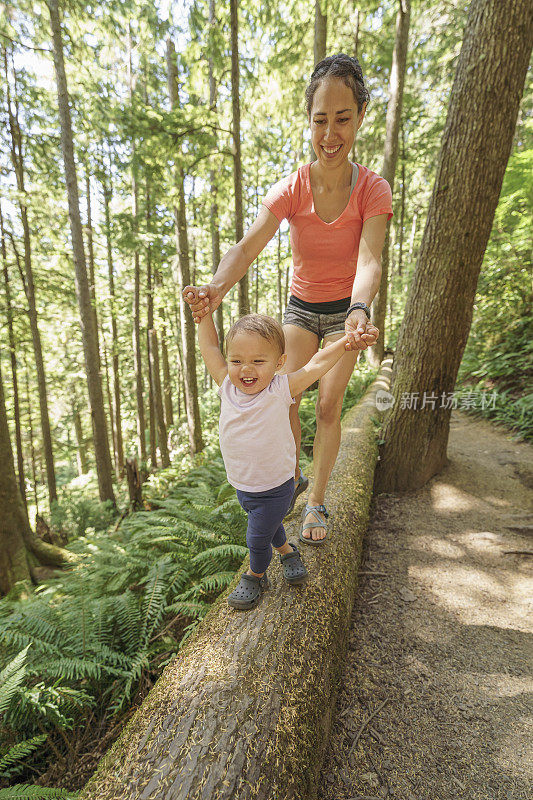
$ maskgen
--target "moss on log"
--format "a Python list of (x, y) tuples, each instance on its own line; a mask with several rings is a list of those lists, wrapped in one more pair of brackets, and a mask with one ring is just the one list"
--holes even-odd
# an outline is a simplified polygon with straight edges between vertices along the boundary
[[(331, 517), (327, 544), (321, 547), (301, 546), (311, 579), (304, 586), (292, 587), (285, 583), (276, 553), (268, 570), (271, 586), (257, 607), (245, 613), (228, 608), (225, 600), (249, 565), (248, 557), (229, 588), (216, 602), (184, 648), (166, 669), (80, 795), (80, 800), (312, 800), (316, 797), (316, 781), (323, 759), (345, 655), (362, 541), (367, 526), (377, 453), (375, 393), (379, 388), (388, 389), (391, 363), (389, 358), (361, 402), (347, 413), (343, 421), (341, 447), (327, 494)], [(288, 534), (297, 541), (299, 519), (296, 513), (287, 525)]]

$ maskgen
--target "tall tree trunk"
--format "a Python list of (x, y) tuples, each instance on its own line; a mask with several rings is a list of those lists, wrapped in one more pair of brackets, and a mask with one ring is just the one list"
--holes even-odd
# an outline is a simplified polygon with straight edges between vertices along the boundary
[(53, 41), (53, 54), (57, 85), (59, 114), (61, 127), (61, 141), (66, 181), (72, 242), (75, 266), (76, 284), (76, 291), (80, 313), (82, 337), (93, 428), (94, 444), (100, 499), (104, 501), (109, 500), (115, 505), (112, 477), (112, 471), (101, 379), (98, 367), (98, 351), (89, 284), (86, 265), (79, 205), (79, 200), (68, 93), (64, 64), (62, 38), (58, 4), (58, 0), (47, 0), (50, 15)]
[(110, 424), (113, 453), (113, 462), (116, 463), (117, 459), (116, 438), (116, 434), (113, 422), (114, 418), (115, 418), (114, 413), (113, 403), (110, 385), (109, 371), (108, 352), (104, 333), (102, 329), (102, 344), (103, 360), (105, 383), (105, 389), (106, 393)]
[(6, 594), (17, 581), (30, 579), (32, 570), (29, 556), (30, 552), (40, 563), (55, 566), (77, 562), (77, 557), (63, 549), (41, 541), (31, 530), (25, 508), (21, 498), (15, 475), (13, 456), (7, 421), (2, 376), (0, 370), (0, 507), (3, 511), (0, 515), (0, 594)]
[(315, 0), (315, 12), (314, 35), (314, 64), (315, 66), (326, 57), (327, 49), (327, 0)]
[(398, 261), (398, 275), (402, 276), (403, 262), (404, 234), (405, 217), (406, 195), (405, 172), (405, 143), (404, 130), (402, 125), (402, 138), (401, 167), (401, 185), (400, 208), (399, 234)]
[(39, 405), (49, 500), (50, 504), (57, 500), (57, 491), (48, 404), (48, 397), (44, 364), (38, 320), (32, 264), (30, 230), (27, 212), (23, 155), (22, 146), (22, 137), (18, 119), (18, 101), (15, 97), (15, 110), (12, 109), (8, 71), (7, 52), (4, 45), (3, 52), (5, 70), (7, 106), (11, 141), (11, 154), (19, 196), (19, 206), (23, 231), (24, 251), (24, 266), (23, 285), (28, 304), (28, 312), (36, 369), (39, 397)]
[(174, 425), (174, 418), (172, 398), (172, 384), (168, 348), (166, 336), (167, 336), (167, 329), (166, 316), (163, 308), (160, 313), (160, 317), (162, 321), (161, 336), (161, 353), (163, 377), (163, 396), (165, 415), (165, 421), (167, 428)]
[[(198, 397), (197, 377), (196, 373), (195, 326), (190, 313), (186, 308), (180, 291), (179, 291), (181, 332), (184, 367), (184, 380), (189, 438), (189, 446), (191, 454), (199, 452), (203, 449), (203, 445)], [(178, 251), (178, 282), (181, 287), (190, 283), (189, 249), (184, 186), (184, 171), (181, 167), (177, 169), (176, 180), (178, 191), (178, 206), (174, 209)], [(172, 108), (177, 108), (179, 104), (178, 79), (175, 49), (172, 41), (167, 39), (167, 68), (169, 93)]]
[[(231, 73), (232, 95), (232, 115), (234, 179), (235, 219), (235, 227), (236, 241), (239, 242), (243, 237), (242, 171), (240, 126), (239, 63), (238, 34), (239, 27), (238, 18), (238, 0), (230, 0), (231, 40)], [(238, 283), (238, 303), (240, 316), (249, 314), (248, 272)]]
[(15, 338), (13, 326), (13, 312), (11, 300), (11, 292), (7, 260), (7, 253), (2, 211), (0, 205), (0, 239), (3, 267), (8, 334), (13, 391), (13, 398), (17, 460), (17, 473), (19, 489), (24, 506), (27, 507), (27, 502), (25, 484), (20, 414), (20, 408), (18, 384), (16, 351)]
[[(214, 275), (221, 259), (220, 250), (219, 216), (217, 195), (218, 189), (215, 170), (211, 169), (209, 173), (211, 201), (210, 228), (211, 238), (212, 270)], [(213, 44), (210, 40), (209, 49), (208, 68), (209, 92), (209, 103), (211, 111), (215, 112), (217, 100), (216, 83), (214, 73), (214, 65), (212, 56)], [(223, 303), (216, 310), (214, 319), (220, 346), (222, 350), (224, 342)], [(212, 41), (216, 23), (215, 6), (215, 0), (209, 0), (209, 34)]]
[[(393, 192), (398, 152), (398, 138), (401, 116), (404, 82), (406, 66), (410, 17), (410, 0), (399, 0), (396, 22), (396, 31), (389, 85), (389, 96), (386, 119), (386, 134), (382, 175), (389, 183)], [(377, 342), (368, 352), (369, 362), (375, 367), (380, 364), (384, 354), (385, 340), (385, 332), (384, 328), (387, 306), (387, 292), (389, 268), (390, 220), (388, 221), (381, 262), (382, 271), (379, 290), (372, 304), (372, 323), (381, 331)]]
[(96, 294), (95, 269), (92, 222), (90, 190), (90, 177), (88, 165), (86, 165), (85, 170), (87, 213), (87, 223), (86, 228), (87, 234), (89, 279), (89, 283), (94, 327), (96, 339), (96, 345), (98, 357), (98, 371), (101, 371), (98, 321)]
[(114, 270), (112, 253), (111, 232), (110, 207), (112, 189), (111, 184), (111, 163), (110, 167), (109, 184), (106, 176), (104, 164), (102, 158), (102, 185), (104, 201), (107, 261), (108, 267), (108, 281), (109, 285), (112, 340), (113, 388), (115, 421), (116, 453), (115, 470), (118, 478), (122, 479), (124, 472), (124, 455), (121, 416), (121, 400), (119, 354), (117, 315), (114, 280)]
[(163, 467), (170, 467), (170, 460), (167, 442), (167, 433), (164, 418), (163, 402), (161, 388), (159, 361), (159, 352), (156, 331), (152, 328), (149, 333), (150, 341), (150, 365), (154, 395), (154, 404), (156, 415), (158, 431), (158, 440), (162, 463)]
[(445, 465), (451, 410), (450, 394), (454, 388), (458, 370), (470, 328), (478, 275), (490, 232), (513, 139), (518, 110), (533, 42), (533, 7), (528, 0), (472, 0), (450, 99), (438, 167), (421, 248), (403, 322), (399, 333), (394, 370), (394, 402), (383, 433), (384, 444), (376, 484), (379, 490), (388, 491), (417, 489)]
[[(358, 57), (359, 39), (361, 24), (362, 15), (360, 9), (356, 8), (354, 14), (354, 44), (353, 57), (357, 59)], [(356, 158), (356, 146), (357, 138), (354, 142), (352, 149), (351, 158), (352, 162), (355, 162)]]
[(86, 449), (86, 445), (83, 430), (80, 411), (77, 398), (74, 399), (72, 407), (73, 417), (77, 447), (77, 458), (78, 472), (80, 475), (87, 474), (89, 469)]
[[(144, 464), (147, 459), (145, 426), (144, 395), (142, 364), (140, 314), (140, 261), (138, 245), (136, 244), (134, 256), (134, 308), (133, 331), (133, 348), (137, 411), (137, 428), (138, 456)], [(132, 211), (135, 236), (138, 231), (138, 200), (137, 177), (137, 163), (135, 149), (135, 142), (133, 138), (132, 149)], [(129, 52), (128, 67), (130, 102), (133, 96), (132, 44), (130, 27), (128, 41)]]
[(32, 478), (34, 490), (34, 498), (36, 513), (37, 515), (39, 513), (39, 509), (37, 485), (36, 459), (34, 439), (33, 422), (31, 410), (30, 388), (29, 377), (29, 372), (27, 363), (25, 358), (25, 381), (26, 401), (28, 417), (28, 430), (30, 454), (30, 460), (32, 471)]
[(2, 376), (0, 371), (0, 507), (3, 511), (0, 515), (0, 595), (6, 595), (16, 582), (31, 579), (29, 562), (22, 532), (24, 526), (29, 525), (17, 482), (14, 469), (14, 465), (6, 413)]
[[(154, 383), (153, 359), (151, 351), (152, 343), (151, 332), (154, 327), (153, 279), (152, 274), (151, 247), (149, 242), (146, 248), (146, 266), (147, 274), (146, 278), (147, 304), (147, 320), (146, 339), (148, 359), (149, 401), (149, 428), (150, 446), (151, 468), (156, 470), (157, 466), (157, 450), (156, 417)], [(147, 180), (145, 189), (146, 207), (146, 229), (149, 233), (150, 219), (150, 191), (148, 182)], [(157, 364), (159, 369), (159, 359), (156, 358)]]

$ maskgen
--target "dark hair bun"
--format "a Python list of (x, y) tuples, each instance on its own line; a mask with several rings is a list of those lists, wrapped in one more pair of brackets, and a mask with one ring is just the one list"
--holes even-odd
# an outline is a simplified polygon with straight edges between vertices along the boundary
[(326, 57), (316, 65), (312, 73), (310, 81), (305, 93), (307, 114), (310, 116), (315, 91), (321, 81), (329, 77), (337, 77), (343, 80), (346, 85), (352, 89), (359, 112), (364, 104), (369, 102), (370, 96), (364, 84), (364, 80), (360, 62), (355, 58), (342, 53)]

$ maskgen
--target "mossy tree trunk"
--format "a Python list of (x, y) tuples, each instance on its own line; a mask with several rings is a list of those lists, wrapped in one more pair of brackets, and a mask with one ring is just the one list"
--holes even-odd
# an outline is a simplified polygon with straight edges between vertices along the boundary
[[(357, 567), (368, 516), (378, 447), (375, 425), (377, 388), (388, 389), (389, 361), (361, 403), (345, 416), (340, 450), (328, 491), (328, 504), (332, 512), (328, 544), (318, 549), (307, 547), (303, 556), (312, 578), (301, 588), (286, 585), (278, 558), (274, 557), (268, 572), (271, 585), (256, 608), (244, 613), (230, 610), (225, 600), (249, 565), (248, 556), (230, 587), (216, 602), (178, 656), (169, 665), (83, 791), (79, 800), (265, 800), (314, 799), (344, 662), (357, 578)], [(302, 499), (286, 531), (295, 535)]]
[(445, 465), (451, 407), (447, 400), (455, 385), (458, 369), (470, 329), (476, 286), (510, 151), (533, 40), (533, 7), (528, 0), (473, 0), (470, 6), (464, 38), (451, 95), (437, 172), (422, 243), (404, 318), (398, 338), (394, 375), (394, 403), (384, 429), (384, 445), (375, 486), (382, 491), (409, 490), (419, 488)]

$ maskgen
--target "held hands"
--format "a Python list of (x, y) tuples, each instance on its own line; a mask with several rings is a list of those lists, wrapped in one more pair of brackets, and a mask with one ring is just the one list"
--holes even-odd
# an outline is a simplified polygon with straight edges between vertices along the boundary
[(365, 312), (361, 309), (356, 309), (350, 314), (345, 323), (345, 331), (352, 350), (361, 350), (366, 348), (375, 344), (379, 336), (379, 330), (371, 323), (367, 319)]
[(214, 284), (209, 284), (198, 287), (192, 286), (185, 286), (182, 292), (184, 300), (189, 304), (195, 323), (200, 322), (201, 318), (210, 312), (213, 313), (216, 308), (221, 304), (222, 298)]

